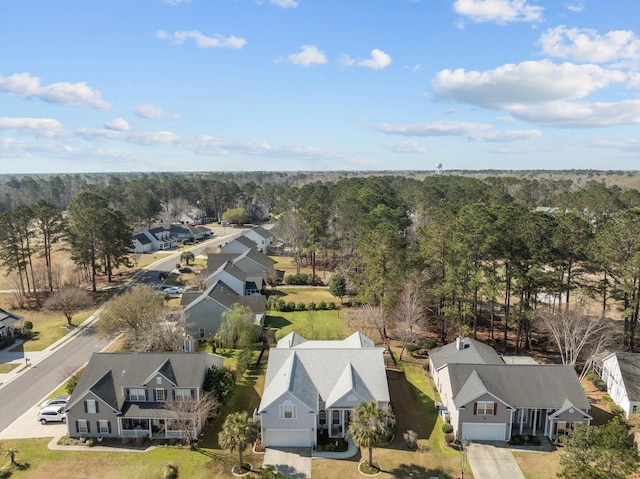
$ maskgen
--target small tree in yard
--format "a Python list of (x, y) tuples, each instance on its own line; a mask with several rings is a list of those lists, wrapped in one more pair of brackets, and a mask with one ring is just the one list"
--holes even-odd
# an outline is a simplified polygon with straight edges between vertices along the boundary
[(246, 412), (237, 412), (229, 415), (226, 419), (223, 425), (222, 430), (219, 434), (219, 441), (220, 445), (223, 449), (227, 449), (233, 452), (237, 450), (239, 454), (239, 469), (243, 469), (243, 451), (257, 440), (259, 430), (258, 423), (251, 418)]
[(51, 294), (44, 304), (44, 308), (48, 310), (64, 314), (69, 326), (73, 327), (72, 320), (74, 315), (83, 310), (93, 305), (94, 301), (92, 295), (87, 291), (75, 286), (66, 286), (61, 289)]
[(375, 401), (362, 403), (354, 409), (349, 427), (349, 432), (357, 446), (368, 448), (368, 467), (373, 468), (372, 453), (373, 447), (385, 440), (392, 432), (392, 428), (390, 424), (392, 421), (392, 415), (388, 410), (379, 408)]
[(169, 400), (165, 402), (163, 407), (168, 411), (169, 427), (173, 430), (180, 430), (184, 432), (186, 441), (189, 445), (193, 444), (198, 432), (204, 427), (208, 420), (216, 416), (219, 412), (221, 404), (210, 392), (204, 392), (199, 400)]
[(347, 294), (347, 282), (345, 277), (341, 274), (336, 274), (332, 276), (330, 283), (329, 288), (330, 293), (335, 297), (339, 297), (342, 305), (343, 301), (343, 297)]
[(207, 376), (206, 376), (203, 388), (206, 391), (211, 392), (221, 405), (226, 405), (233, 395), (234, 391), (235, 378), (233, 372), (226, 368), (218, 368), (214, 366), (207, 371)]
[(185, 262), (188, 267), (191, 260), (192, 262), (195, 258), (195, 257), (194, 253), (190, 251), (184, 251), (181, 255), (180, 257), (181, 261)]
[(241, 349), (250, 347), (257, 339), (257, 331), (256, 327), (253, 323), (253, 311), (248, 307), (236, 303), (229, 309), (222, 314), (222, 323), (216, 336), (222, 346), (226, 348)]

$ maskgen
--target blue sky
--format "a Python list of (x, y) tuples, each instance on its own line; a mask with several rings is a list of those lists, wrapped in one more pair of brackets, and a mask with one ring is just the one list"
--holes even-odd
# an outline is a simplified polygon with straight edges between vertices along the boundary
[(640, 169), (640, 29), (635, 0), (111, 0), (31, 0), (0, 3), (0, 173), (33, 173), (297, 170), (433, 170), (441, 162), (445, 169)]

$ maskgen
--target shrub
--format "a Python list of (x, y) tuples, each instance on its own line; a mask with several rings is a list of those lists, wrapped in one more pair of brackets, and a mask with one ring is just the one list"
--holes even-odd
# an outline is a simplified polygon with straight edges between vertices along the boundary
[(163, 478), (166, 479), (176, 479), (178, 476), (178, 469), (176, 465), (172, 463), (168, 463), (163, 466)]
[(422, 348), (419, 346), (421, 345), (412, 344), (408, 344), (405, 349), (409, 352), (412, 353), (417, 351)]
[(299, 274), (287, 275), (285, 278), (285, 283), (289, 285), (308, 285), (309, 283), (309, 275), (307, 274), (301, 273)]
[(307, 305), (307, 309), (311, 311), (316, 310), (316, 306), (315, 302), (311, 302)]
[(430, 339), (425, 341), (421, 344), (422, 349), (426, 349), (429, 350), (435, 348), (437, 345), (436, 341)]
[(327, 305), (325, 301), (319, 301), (317, 309), (320, 310), (325, 310), (327, 309)]
[(442, 426), (442, 432), (446, 434), (453, 433), (454, 428), (452, 424), (448, 423), (444, 423)]
[(447, 444), (451, 444), (454, 441), (455, 437), (453, 433), (449, 433), (445, 434), (445, 440)]
[(87, 439), (84, 444), (88, 447), (93, 447), (95, 445), (95, 441), (92, 439)]
[(556, 438), (556, 439), (559, 444), (564, 444), (568, 442), (569, 438), (569, 436), (567, 435), (561, 435)]
[(82, 371), (78, 371), (71, 376), (67, 382), (65, 386), (65, 389), (68, 394), (71, 395), (75, 389), (82, 373)]
[(304, 311), (306, 310), (306, 306), (305, 303), (301, 302), (297, 304), (295, 309), (297, 310), (295, 311)]
[(12, 471), (10, 467), (4, 467), (0, 468), (0, 479), (5, 479), (10, 477), (12, 473)]
[(612, 404), (610, 407), (611, 413), (615, 416), (623, 416), (624, 414), (625, 413), (623, 408), (616, 404)]
[(328, 303), (327, 308), (327, 309), (331, 310), (335, 310), (336, 309), (336, 305), (335, 302), (332, 301)]
[(286, 302), (282, 299), (278, 299), (275, 304), (275, 307), (276, 311), (282, 312), (286, 312)]
[(597, 379), (593, 381), (593, 385), (600, 391), (605, 392), (603, 391), (607, 391), (607, 387), (605, 382), (601, 379)]

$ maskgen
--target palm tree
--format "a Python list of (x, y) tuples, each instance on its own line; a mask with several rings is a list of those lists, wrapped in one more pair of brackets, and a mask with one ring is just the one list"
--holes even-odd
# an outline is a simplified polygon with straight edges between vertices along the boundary
[(245, 412), (237, 412), (229, 415), (226, 419), (223, 425), (222, 430), (219, 434), (219, 444), (224, 449), (228, 449), (232, 452), (237, 449), (239, 453), (239, 466), (242, 470), (243, 462), (242, 455), (244, 450), (258, 438), (258, 424)]
[(379, 408), (376, 401), (362, 403), (353, 410), (349, 427), (349, 431), (355, 443), (361, 447), (367, 447), (369, 452), (368, 465), (372, 468), (372, 448), (386, 439), (392, 432), (392, 428), (390, 424), (393, 419), (392, 414), (386, 409)]
[(190, 261), (193, 261), (195, 258), (194, 253), (190, 251), (183, 251), (180, 257), (181, 261), (184, 261), (188, 267)]

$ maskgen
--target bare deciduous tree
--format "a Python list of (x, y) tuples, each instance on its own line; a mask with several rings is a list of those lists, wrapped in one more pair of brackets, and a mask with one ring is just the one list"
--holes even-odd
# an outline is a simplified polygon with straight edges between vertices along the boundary
[(61, 289), (52, 293), (47, 299), (44, 304), (45, 309), (52, 311), (63, 313), (67, 321), (69, 326), (73, 326), (72, 322), (73, 316), (82, 310), (92, 306), (94, 302), (92, 295), (87, 291), (76, 286), (66, 286)]
[(574, 309), (553, 310), (549, 309), (540, 311), (538, 315), (543, 325), (543, 330), (550, 334), (559, 351), (563, 364), (568, 365), (575, 365), (580, 357), (589, 359), (603, 350), (607, 343), (609, 335), (609, 326), (605, 319), (599, 316), (591, 316), (581, 306)]
[(165, 423), (165, 429), (184, 432), (184, 438), (188, 444), (192, 444), (197, 437), (198, 433), (204, 426), (208, 420), (214, 418), (219, 413), (220, 407), (219, 401), (209, 392), (203, 392), (201, 399), (185, 400), (178, 400), (170, 399), (164, 403), (164, 407), (168, 412), (169, 423)]
[(417, 284), (413, 282), (407, 282), (400, 293), (396, 307), (396, 334), (402, 345), (402, 349), (398, 359), (401, 360), (407, 344), (411, 343), (415, 339), (416, 333), (414, 329), (424, 317), (424, 309), (419, 294), (419, 288)]

